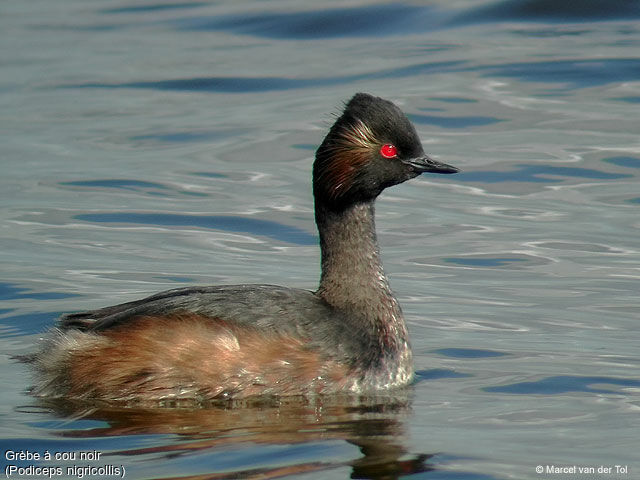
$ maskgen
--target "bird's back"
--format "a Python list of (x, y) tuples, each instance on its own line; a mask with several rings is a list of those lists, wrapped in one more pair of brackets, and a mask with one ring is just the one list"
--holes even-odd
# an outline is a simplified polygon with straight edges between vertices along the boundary
[[(33, 360), (41, 373), (41, 380), (34, 388), (34, 394), (46, 396), (70, 396), (82, 398), (112, 398), (117, 391), (120, 400), (146, 400), (190, 398), (210, 399), (231, 397), (237, 398), (268, 394), (283, 395), (338, 392), (358, 389), (360, 372), (364, 372), (367, 359), (361, 352), (371, 351), (372, 337), (345, 314), (334, 309), (311, 291), (268, 285), (231, 285), (227, 286), (189, 287), (166, 291), (140, 300), (91, 311), (69, 314), (62, 317), (58, 327), (59, 335), (50, 336), (47, 344)], [(83, 349), (74, 349), (74, 344), (83, 345)]]

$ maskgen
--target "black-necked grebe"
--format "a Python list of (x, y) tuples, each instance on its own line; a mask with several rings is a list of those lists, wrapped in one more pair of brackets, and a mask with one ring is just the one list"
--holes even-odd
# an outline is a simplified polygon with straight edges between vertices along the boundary
[(322, 274), (317, 292), (267, 285), (240, 285), (178, 288), (136, 301), (92, 311), (64, 315), (31, 359), (39, 378), (32, 392), (39, 396), (131, 401), (151, 401), (167, 399), (191, 399), (244, 398), (257, 395), (303, 395), (345, 392), (370, 393), (404, 386), (413, 379), (413, 364), (408, 334), (399, 303), (391, 291), (380, 261), (374, 223), (374, 201), (384, 188), (404, 182), (424, 172), (455, 173), (458, 169), (435, 161), (425, 155), (415, 129), (401, 110), (389, 101), (359, 92), (350, 100), (317, 151), (313, 171), (315, 218), (320, 236)]

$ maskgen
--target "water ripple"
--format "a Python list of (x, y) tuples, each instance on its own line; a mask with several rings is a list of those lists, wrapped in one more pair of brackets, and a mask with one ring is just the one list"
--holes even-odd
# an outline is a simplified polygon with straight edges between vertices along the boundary
[(633, 177), (633, 174), (611, 173), (589, 168), (531, 164), (522, 164), (520, 165), (514, 165), (515, 170), (507, 171), (469, 171), (458, 173), (455, 179), (464, 182), (496, 183), (505, 182), (546, 183), (558, 183), (564, 181), (560, 178), (549, 178), (552, 177), (561, 177), (580, 178), (604, 180), (610, 180)]
[(602, 159), (603, 162), (609, 163), (618, 166), (629, 168), (633, 168), (640, 169), (640, 158), (634, 157), (620, 156), (615, 157), (610, 157)]
[(61, 299), (75, 297), (79, 295), (69, 293), (53, 292), (31, 292), (23, 288), (10, 283), (0, 283), (0, 300), (28, 299), (45, 300)]
[(270, 237), (280, 241), (302, 245), (317, 245), (316, 237), (298, 228), (266, 220), (226, 215), (188, 215), (160, 213), (114, 212), (112, 213), (100, 213), (78, 214), (73, 217), (78, 220), (97, 223), (127, 223), (163, 226), (183, 226), (194, 227), (251, 234)]
[(160, 4), (138, 5), (126, 6), (103, 9), (102, 13), (112, 14), (147, 13), (152, 12), (194, 8), (209, 5), (209, 2), (185, 2), (183, 3), (164, 3)]
[(506, 353), (497, 351), (480, 349), (464, 348), (444, 348), (440, 349), (434, 350), (434, 352), (444, 356), (455, 358), (487, 358), (503, 356), (507, 355)]
[(170, 196), (171, 192), (189, 196), (203, 197), (208, 195), (206, 193), (187, 190), (178, 189), (160, 183), (129, 179), (98, 179), (94, 180), (83, 180), (59, 182), (59, 185), (70, 187), (96, 189), (115, 189), (142, 192), (148, 195), (159, 196)]
[(190, 31), (229, 31), (238, 34), (280, 39), (309, 39), (351, 37), (377, 37), (395, 35), (405, 35), (409, 32), (423, 32), (438, 24), (442, 16), (436, 9), (398, 4), (384, 4), (347, 8), (336, 8), (291, 12), (268, 12), (252, 14), (235, 14), (211, 17), (195, 17), (179, 20), (174, 22), (179, 29)]
[(635, 104), (636, 103), (640, 103), (640, 96), (628, 96), (624, 97), (618, 97), (611, 99), (614, 100), (620, 101), (622, 102)]
[(435, 380), (449, 378), (465, 378), (470, 377), (473, 375), (457, 372), (453, 370), (445, 369), (431, 369), (427, 370), (419, 370), (415, 372), (417, 379), (417, 383), (426, 380)]
[(512, 21), (523, 21), (530, 22), (535, 21), (562, 22), (603, 21), (615, 19), (627, 19), (640, 17), (640, 3), (627, 0), (593, 0), (578, 2), (565, 2), (554, 0), (504, 0), (489, 5), (471, 9), (457, 16), (452, 24), (459, 24), (483, 22), (493, 23), (507, 20)]
[(0, 322), (3, 326), (7, 327), (0, 337), (7, 338), (26, 335), (31, 335), (41, 333), (52, 325), (52, 320), (60, 316), (62, 312), (42, 312), (38, 313), (21, 314), (2, 318)]
[(169, 188), (165, 185), (159, 183), (146, 181), (126, 179), (102, 179), (100, 180), (66, 181), (64, 182), (60, 182), (60, 185), (73, 186), (88, 187), (111, 188), (136, 190), (143, 189), (149, 189), (168, 190)]
[(484, 391), (491, 392), (519, 394), (529, 395), (533, 394), (552, 395), (573, 392), (608, 393), (623, 393), (612, 389), (596, 388), (591, 385), (598, 384), (614, 385), (624, 387), (640, 387), (640, 380), (622, 378), (599, 376), (574, 376), (564, 375), (558, 376), (547, 377), (538, 381), (528, 382), (520, 382), (508, 385), (482, 388)]
[(448, 264), (458, 265), (462, 267), (485, 268), (503, 268), (512, 270), (525, 268), (534, 265), (541, 265), (549, 263), (549, 260), (534, 256), (522, 254), (512, 254), (508, 256), (499, 256), (484, 254), (483, 255), (454, 257), (443, 258), (442, 261)]
[[(626, 0), (593, 0), (581, 3), (579, 7), (573, 4), (551, 0), (508, 0), (459, 12), (454, 10), (394, 3), (353, 7), (280, 12), (266, 12), (183, 18), (172, 22), (181, 31), (229, 31), (239, 35), (247, 35), (265, 38), (286, 39), (312, 39), (354, 37), (375, 37), (394, 36), (429, 32), (437, 29), (452, 28), (472, 24), (508, 21), (564, 22), (603, 21), (615, 19), (632, 19), (640, 16), (640, 7), (637, 3)], [(139, 7), (127, 7), (135, 11)], [(157, 5), (146, 8), (158, 9)], [(123, 9), (114, 9), (113, 14)], [(176, 8), (171, 4), (166, 8)]]
[(557, 60), (538, 62), (507, 63), (478, 68), (477, 71), (484, 71), (486, 76), (510, 77), (530, 82), (557, 83), (565, 84), (569, 88), (583, 88), (606, 85), (606, 84), (636, 81), (640, 76), (640, 58), (603, 58), (599, 59), (585, 59)]
[[(58, 88), (128, 88), (151, 89), (163, 91), (188, 91), (234, 93), (243, 93), (292, 90), (353, 84), (364, 80), (406, 78), (423, 75), (462, 72), (477, 72), (487, 77), (504, 77), (517, 78), (521, 81), (564, 84), (567, 88), (584, 88), (628, 81), (635, 81), (640, 75), (640, 58), (635, 58), (581, 59), (534, 62), (508, 63), (488, 66), (474, 66), (466, 61), (452, 61), (419, 63), (391, 69), (385, 68), (378, 70), (349, 75), (307, 78), (295, 78), (272, 76), (247, 77), (243, 76), (216, 76), (116, 83), (88, 83), (59, 85)], [(502, 120), (492, 117), (469, 117), (471, 122), (492, 123)]]
[(239, 135), (248, 131), (247, 129), (235, 129), (237, 130), (219, 131), (191, 132), (187, 131), (167, 132), (146, 134), (130, 136), (129, 139), (136, 142), (178, 143), (206, 142), (236, 135)]
[(228, 76), (199, 77), (176, 79), (114, 83), (90, 83), (59, 85), (58, 88), (74, 88), (78, 89), (91, 88), (120, 89), (118, 88), (149, 89), (163, 91), (190, 91), (224, 93), (246, 93), (276, 91), (281, 91), (357, 83), (364, 80), (401, 78), (454, 71), (458, 71), (465, 62), (457, 61), (436, 62), (421, 63), (393, 69), (385, 69), (357, 74), (341, 76), (306, 78), (268, 77), (240, 77)]
[(409, 117), (414, 123), (420, 124), (435, 125), (444, 128), (465, 128), (489, 125), (504, 121), (504, 120), (495, 117), (479, 116), (439, 116), (410, 114)]

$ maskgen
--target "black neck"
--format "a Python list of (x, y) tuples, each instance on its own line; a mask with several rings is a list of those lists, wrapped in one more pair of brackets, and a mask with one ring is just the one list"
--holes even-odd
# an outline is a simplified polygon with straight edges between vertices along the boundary
[(322, 274), (317, 294), (331, 305), (351, 315), (367, 321), (377, 329), (387, 330), (392, 329), (405, 341), (406, 329), (400, 307), (392, 292), (384, 272), (380, 257), (375, 230), (374, 206), (372, 202), (358, 203), (338, 212), (324, 208), (321, 204), (316, 206), (316, 221), (320, 235)]

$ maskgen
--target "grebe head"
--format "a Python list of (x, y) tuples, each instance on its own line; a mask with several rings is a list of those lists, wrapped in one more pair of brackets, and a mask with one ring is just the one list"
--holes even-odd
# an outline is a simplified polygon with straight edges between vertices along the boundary
[(337, 212), (355, 203), (372, 201), (387, 187), (400, 183), (426, 172), (437, 173), (456, 173), (459, 169), (430, 159), (424, 152), (414, 127), (404, 113), (392, 102), (363, 93), (357, 93), (347, 104), (344, 111), (332, 127), (317, 151), (313, 171), (313, 186), (315, 201)]

